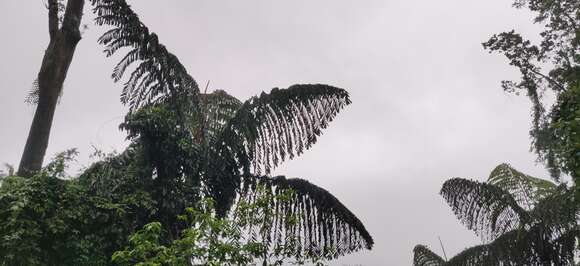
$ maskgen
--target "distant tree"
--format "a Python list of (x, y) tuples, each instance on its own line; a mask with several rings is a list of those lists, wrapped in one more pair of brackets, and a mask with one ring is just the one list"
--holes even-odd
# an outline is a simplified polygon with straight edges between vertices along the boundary
[(518, 171), (505, 164), (495, 167), (486, 183), (457, 178), (451, 179), (444, 183), (441, 193), (462, 223), (481, 237), (487, 243), (467, 249), (448, 260), (442, 258), (421, 244), (414, 248), (414, 266), (486, 265), (575, 265), (575, 255), (580, 237), (580, 228), (577, 220), (578, 206), (574, 201), (574, 192), (564, 184), (558, 185), (549, 181), (529, 176)]
[[(530, 132), (532, 139), (532, 149), (537, 153), (539, 160), (544, 161), (550, 170), (554, 178), (558, 178), (561, 172), (571, 175), (576, 183), (580, 182), (580, 139), (580, 119), (580, 1), (574, 0), (516, 0), (514, 4), (515, 8), (527, 8), (536, 14), (534, 22), (543, 25), (544, 29), (540, 34), (541, 40), (539, 44), (534, 44), (514, 31), (504, 32), (493, 36), (482, 45), (489, 51), (502, 53), (506, 56), (510, 64), (518, 68), (521, 74), (521, 81), (503, 81), (502, 86), (507, 92), (525, 93), (530, 99), (532, 103), (532, 128)], [(555, 94), (556, 102), (548, 111), (546, 105), (551, 104), (543, 98), (544, 93)]]
[(30, 177), (41, 169), (48, 143), (53, 119), (58, 99), (77, 45), (81, 38), (80, 28), (85, 0), (68, 0), (66, 5), (60, 0), (48, 0), (48, 26), (50, 41), (44, 55), (38, 76), (35, 83), (37, 87), (33, 93), (33, 101), (37, 104), (35, 113), (24, 149), (18, 170), (18, 176)]

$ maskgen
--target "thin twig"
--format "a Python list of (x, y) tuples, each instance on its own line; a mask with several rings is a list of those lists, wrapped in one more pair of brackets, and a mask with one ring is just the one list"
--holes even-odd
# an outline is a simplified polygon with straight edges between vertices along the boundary
[(208, 80), (205, 87), (204, 94), (207, 94), (207, 92), (210, 82), (210, 80)]
[(444, 255), (446, 261), (448, 261), (448, 258), (447, 258), (445, 250), (442, 242), (440, 236), (438, 236), (439, 241)]

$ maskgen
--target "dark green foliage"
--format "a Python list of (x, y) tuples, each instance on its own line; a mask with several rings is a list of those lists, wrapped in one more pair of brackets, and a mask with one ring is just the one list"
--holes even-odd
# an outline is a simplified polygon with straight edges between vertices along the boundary
[(200, 94), (200, 107), (202, 108), (201, 112), (193, 113), (191, 117), (188, 121), (188, 125), (194, 134), (194, 139), (198, 140), (200, 144), (203, 143), (208, 146), (210, 141), (214, 141), (214, 143), (219, 136), (218, 136), (228, 124), (228, 123), (240, 108), (243, 104), (241, 101), (222, 90), (217, 90), (211, 93), (206, 93)]
[[(0, 225), (0, 233), (3, 237), (0, 246), (0, 254), (2, 265), (49, 265), (86, 263), (93, 259), (99, 259), (93, 252), (102, 252), (96, 249), (94, 240), (81, 235), (82, 224), (86, 224), (90, 218), (82, 212), (90, 211), (84, 204), (74, 211), (81, 201), (87, 200), (82, 198), (83, 193), (73, 185), (67, 185), (67, 181), (60, 180), (56, 178), (35, 176), (31, 178), (9, 177), (4, 181), (0, 193), (0, 217), (3, 221)], [(100, 256), (100, 260), (106, 258), (106, 256)]]
[(205, 199), (199, 202), (193, 207), (187, 208), (185, 214), (180, 216), (180, 220), (188, 224), (187, 228), (182, 231), (179, 238), (167, 244), (162, 244), (164, 226), (157, 222), (149, 223), (130, 237), (129, 244), (124, 250), (116, 252), (113, 256), (113, 261), (119, 265), (191, 265), (187, 262), (192, 260), (194, 265), (255, 265), (259, 262), (265, 265), (282, 265), (282, 263), (300, 264), (309, 263), (319, 265), (326, 258), (318, 254), (297, 254), (297, 249), (301, 247), (301, 242), (297, 239), (288, 239), (281, 241), (273, 239), (272, 231), (274, 226), (280, 226), (287, 229), (296, 226), (299, 216), (291, 211), (279, 216), (280, 211), (272, 208), (272, 203), (283, 205), (289, 203), (295, 196), (295, 191), (289, 189), (273, 191), (270, 187), (261, 182), (255, 189), (250, 197), (243, 197), (238, 200), (233, 214), (225, 218), (220, 217), (216, 214), (212, 199)]
[[(123, 204), (115, 203), (106, 198), (96, 196), (88, 191), (77, 179), (67, 180), (60, 179), (54, 176), (63, 176), (63, 167), (67, 158), (71, 153), (63, 153), (39, 174), (29, 178), (12, 176), (5, 178), (0, 189), (0, 234), (3, 238), (0, 242), (0, 265), (107, 265), (110, 261), (110, 254), (124, 245), (126, 236), (132, 232), (131, 226), (134, 221), (128, 212), (133, 208)], [(136, 199), (136, 205), (144, 204), (142, 199)]]
[(83, 172), (77, 180), (86, 190), (89, 194), (97, 197), (106, 199), (119, 206), (122, 207), (124, 218), (127, 222), (125, 226), (125, 230), (130, 233), (141, 227), (150, 220), (154, 218), (158, 211), (158, 201), (151, 192), (153, 184), (147, 181), (147, 177), (151, 170), (150, 166), (147, 165), (140, 148), (136, 145), (131, 145), (123, 153), (116, 155), (108, 155), (92, 165)]
[(574, 265), (574, 257), (580, 237), (577, 216), (580, 210), (574, 199), (574, 191), (563, 185), (557, 186), (551, 182), (526, 175), (512, 168), (505, 163), (495, 168), (486, 183), (457, 178), (449, 180), (444, 184), (441, 193), (461, 221), (469, 228), (488, 241), (484, 244), (467, 249), (447, 261), (437, 260), (437, 256), (423, 246), (418, 246), (415, 250), (414, 265)]
[(554, 105), (558, 108), (553, 108), (550, 116), (552, 121), (548, 128), (556, 141), (550, 145), (550, 150), (553, 154), (555, 164), (559, 165), (564, 172), (569, 174), (575, 178), (580, 177), (580, 133), (580, 108), (580, 83), (575, 86), (571, 86), (570, 89), (558, 95), (557, 103)]
[(134, 145), (139, 148), (141, 163), (147, 171), (142, 173), (137, 177), (154, 200), (156, 204), (155, 209), (157, 213), (153, 216), (155, 220), (172, 227), (168, 230), (170, 239), (175, 239), (183, 228), (177, 220), (177, 216), (183, 213), (186, 207), (191, 206), (197, 201), (202, 194), (200, 188), (201, 153), (198, 146), (194, 143), (190, 131), (180, 125), (176, 112), (162, 105), (140, 109), (127, 117), (126, 121), (120, 126), (129, 132), (129, 138), (134, 140)]
[[(580, 2), (576, 0), (517, 0), (513, 5), (518, 8), (527, 8), (536, 13), (535, 22), (542, 24), (546, 29), (540, 33), (541, 39), (540, 44), (533, 44), (514, 31), (504, 32), (493, 36), (482, 45), (491, 52), (496, 51), (505, 55), (511, 64), (519, 69), (521, 76), (521, 80), (517, 82), (511, 81), (502, 81), (502, 87), (507, 91), (518, 93), (522, 91), (530, 98), (533, 107), (532, 114), (533, 127), (530, 132), (533, 143), (532, 148), (538, 155), (540, 160), (545, 161), (555, 179), (563, 172), (577, 178), (580, 171), (580, 149), (577, 142), (562, 141), (577, 137), (571, 129), (577, 124), (576, 120), (579, 116), (577, 101), (580, 83)], [(541, 96), (547, 92), (554, 93), (558, 102), (547, 111)]]
[(264, 249), (263, 244), (255, 241), (246, 241), (239, 222), (218, 218), (213, 211), (211, 201), (205, 201), (192, 208), (187, 208), (185, 214), (179, 218), (188, 225), (181, 233), (179, 238), (166, 245), (162, 244), (163, 238), (163, 226), (158, 222), (153, 222), (146, 225), (129, 238), (129, 244), (124, 250), (115, 252), (112, 258), (116, 265), (191, 265), (190, 261), (193, 259), (195, 265), (247, 265), (253, 262)]

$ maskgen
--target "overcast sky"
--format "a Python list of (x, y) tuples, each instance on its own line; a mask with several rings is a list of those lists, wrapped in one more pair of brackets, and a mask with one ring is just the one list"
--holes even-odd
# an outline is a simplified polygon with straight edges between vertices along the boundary
[[(517, 79), (518, 73), (499, 55), (490, 55), (482, 49), (481, 43), (494, 33), (514, 29), (533, 39), (538, 27), (531, 24), (532, 16), (527, 11), (512, 9), (510, 0), (384, 0), (350, 1), (322, 0), (316, 1), (226, 0), (159, 1), (130, 1), (142, 20), (181, 61), (200, 85), (211, 79), (210, 89), (224, 89), (242, 100), (275, 87), (284, 88), (296, 83), (324, 83), (348, 89), (353, 102), (330, 125), (314, 147), (299, 158), (286, 163), (275, 173), (306, 179), (330, 191), (360, 218), (374, 238), (376, 243), (372, 251), (365, 251), (333, 261), (332, 265), (411, 265), (413, 246), (424, 243), (440, 254), (439, 235), (449, 256), (481, 241), (460, 224), (438, 193), (443, 182), (453, 176), (484, 180), (496, 165), (506, 161), (521, 171), (545, 178), (548, 172), (535, 163), (535, 156), (529, 152), (529, 104), (526, 98), (504, 93), (499, 85), (502, 79)], [(86, 9), (84, 22), (89, 26), (79, 44), (64, 86), (64, 93), (56, 112), (46, 159), (58, 152), (75, 146), (81, 153), (76, 169), (88, 164), (92, 145), (106, 151), (123, 151), (125, 134), (117, 129), (126, 110), (119, 102), (121, 84), (113, 84), (110, 74), (117, 59), (106, 59), (96, 40), (103, 30), (92, 24), (92, 13)], [(48, 39), (47, 13), (42, 0), (1, 0), (0, 87), (0, 161), (18, 165), (34, 110), (23, 101), (37, 74)]]

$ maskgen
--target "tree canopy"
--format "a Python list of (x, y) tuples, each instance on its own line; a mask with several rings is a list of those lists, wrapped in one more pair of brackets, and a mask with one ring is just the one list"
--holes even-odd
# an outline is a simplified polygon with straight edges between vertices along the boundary
[[(580, 175), (580, 146), (577, 132), (579, 127), (577, 118), (580, 114), (579, 100), (580, 74), (580, 3), (575, 0), (518, 0), (513, 3), (516, 8), (526, 8), (534, 12), (535, 16), (534, 22), (541, 25), (545, 28), (540, 34), (540, 43), (534, 44), (513, 30), (494, 35), (482, 45), (489, 51), (501, 53), (508, 59), (509, 63), (520, 71), (521, 77), (520, 81), (502, 81), (502, 87), (509, 92), (524, 93), (530, 98), (532, 105), (532, 128), (530, 132), (532, 139), (532, 149), (539, 155), (539, 160), (544, 161), (551, 171), (553, 177), (558, 178), (561, 172), (572, 176), (575, 181)], [(550, 101), (544, 100), (546, 92), (555, 96), (557, 102), (549, 108)]]

